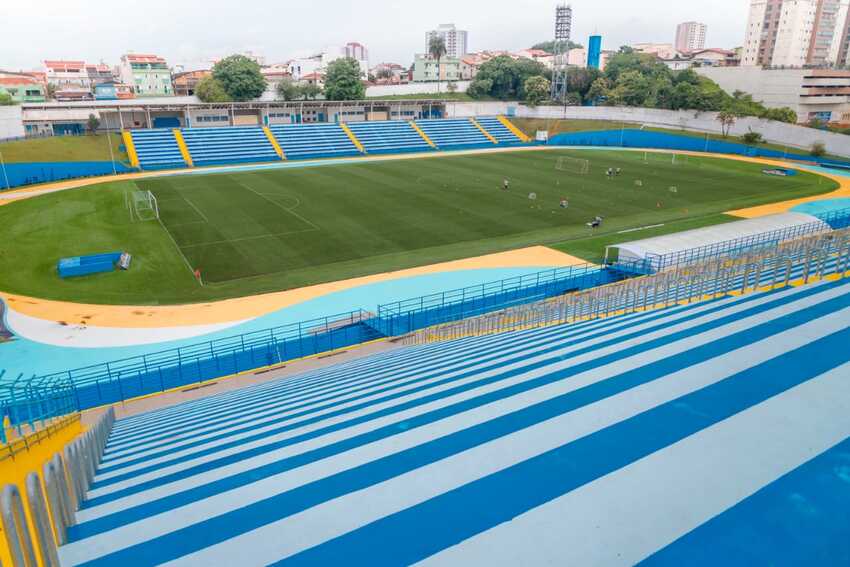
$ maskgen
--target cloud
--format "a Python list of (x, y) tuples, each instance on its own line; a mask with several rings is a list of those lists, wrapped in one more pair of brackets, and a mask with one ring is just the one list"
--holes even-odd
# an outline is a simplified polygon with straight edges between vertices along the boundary
[[(296, 2), (292, 0), (255, 0), (239, 2), (228, 0), (123, 0), (118, 5), (112, 0), (42, 0), (35, 9), (32, 3), (0, 0), (0, 68), (37, 68), (47, 58), (73, 58), (117, 64), (121, 55), (129, 51), (158, 53), (174, 64), (204, 61), (246, 48), (265, 56), (271, 62), (329, 46), (358, 40), (369, 48), (371, 62), (392, 61), (406, 65), (412, 62), (415, 53), (424, 51), (426, 30), (450, 21), (469, 31), (470, 49), (519, 49), (550, 38), (553, 34), (554, 0), (495, 1), (491, 0), (432, 0), (427, 5), (387, 0)], [(710, 6), (690, 1), (648, 0), (638, 3), (631, 0), (575, 0), (573, 4), (573, 39), (583, 44), (590, 33), (601, 33), (605, 48), (615, 49), (623, 44), (647, 41), (672, 42), (677, 22), (694, 19), (708, 23), (708, 42), (711, 46), (730, 47), (741, 44), (747, 8), (743, 0), (714, 0)]]

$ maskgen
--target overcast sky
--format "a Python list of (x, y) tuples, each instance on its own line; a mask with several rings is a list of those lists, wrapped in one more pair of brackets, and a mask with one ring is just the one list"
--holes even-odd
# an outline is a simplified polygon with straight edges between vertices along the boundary
[[(424, 33), (439, 24), (452, 22), (469, 32), (469, 50), (518, 49), (552, 38), (555, 0), (434, 0), (418, 3), (395, 0), (137, 0), (0, 0), (0, 69), (31, 69), (40, 67), (43, 59), (79, 59), (116, 64), (125, 51), (154, 52), (167, 58), (170, 64), (194, 63), (238, 51), (250, 50), (265, 56), (268, 62), (279, 62), (326, 46), (358, 41), (368, 46), (371, 64), (387, 61), (410, 65), (414, 53), (424, 51)], [(690, 0), (574, 0), (573, 5), (573, 40), (585, 44), (588, 35), (595, 32), (603, 36), (603, 48), (610, 49), (634, 42), (673, 42), (676, 24), (691, 19), (708, 24), (707, 46), (728, 48), (742, 44), (748, 0), (713, 0), (709, 2)]]

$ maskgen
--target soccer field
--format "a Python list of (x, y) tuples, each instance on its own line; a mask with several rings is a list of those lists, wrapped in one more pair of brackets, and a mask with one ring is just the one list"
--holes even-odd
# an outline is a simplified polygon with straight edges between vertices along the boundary
[[(181, 302), (258, 293), (488, 253), (532, 244), (554, 244), (626, 229), (712, 215), (730, 209), (830, 191), (836, 184), (807, 172), (790, 177), (765, 176), (760, 165), (730, 160), (679, 156), (674, 164), (670, 154), (612, 151), (528, 151), (270, 170), (240, 173), (173, 176), (54, 194), (0, 208), (0, 223), (25, 247), (0, 256), (0, 289), (103, 302)], [(102, 276), (60, 283), (50, 271), (58, 257), (115, 249), (129, 250), (134, 256), (134, 268), (119, 277)], [(131, 222), (122, 195), (127, 190), (149, 190), (157, 197), (161, 222)], [(596, 233), (585, 225), (597, 215), (605, 219)], [(207, 285), (200, 289), (190, 274), (199, 268)], [(620, 168), (621, 174), (608, 178), (607, 168)], [(42, 226), (40, 238), (31, 232), (31, 226)], [(641, 237), (638, 231), (624, 236), (624, 240)], [(572, 158), (589, 159), (589, 167)], [(501, 188), (506, 177), (510, 190)]]
[[(586, 162), (575, 159), (558, 160), (565, 153), (531, 152), (205, 176), (163, 178), (137, 183), (157, 196), (162, 221), (193, 268), (200, 269), (206, 282), (217, 282), (469, 242), (471, 256), (478, 242), (533, 233), (540, 242), (589, 232), (585, 224), (598, 215), (605, 218), (604, 228), (630, 227), (715, 211), (718, 205), (729, 210), (756, 198), (780, 195), (810, 186), (816, 179), (806, 176), (783, 178), (765, 176), (757, 165), (677, 156), (677, 164), (669, 154), (594, 152)], [(618, 176), (608, 177), (607, 168), (621, 168)], [(503, 179), (509, 180), (509, 190), (502, 190)], [(560, 207), (563, 198), (569, 207)]]

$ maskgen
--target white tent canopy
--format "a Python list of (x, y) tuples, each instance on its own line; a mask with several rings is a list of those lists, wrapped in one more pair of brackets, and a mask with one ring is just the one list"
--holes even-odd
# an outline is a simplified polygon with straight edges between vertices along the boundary
[[(768, 241), (773, 233), (777, 236), (783, 232), (793, 232), (793, 228), (811, 225), (811, 232), (829, 231), (830, 227), (827, 223), (809, 214), (793, 212), (787, 212), (696, 229), (609, 246), (608, 249), (617, 248), (620, 262), (639, 262), (655, 256), (671, 256), (684, 257), (688, 251), (714, 246), (717, 251), (736, 248), (741, 244), (739, 239), (764, 237)], [(610, 251), (606, 249), (606, 258)]]

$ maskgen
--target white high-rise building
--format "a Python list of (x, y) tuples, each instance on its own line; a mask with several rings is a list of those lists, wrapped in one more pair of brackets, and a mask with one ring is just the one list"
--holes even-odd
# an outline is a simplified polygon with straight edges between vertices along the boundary
[(681, 52), (701, 50), (705, 48), (705, 42), (707, 27), (704, 23), (691, 21), (679, 24), (676, 31), (675, 46), (676, 50)]
[(850, 22), (848, 15), (849, 0), (751, 0), (741, 63), (742, 66), (787, 67), (816, 66), (820, 67), (845, 65), (848, 61), (847, 39)]
[(468, 53), (468, 32), (464, 30), (458, 30), (454, 24), (441, 24), (437, 29), (426, 32), (425, 47), (425, 53), (428, 53), (431, 38), (436, 36), (444, 39), (446, 46), (446, 56), (452, 58), (458, 58), (462, 57)]

